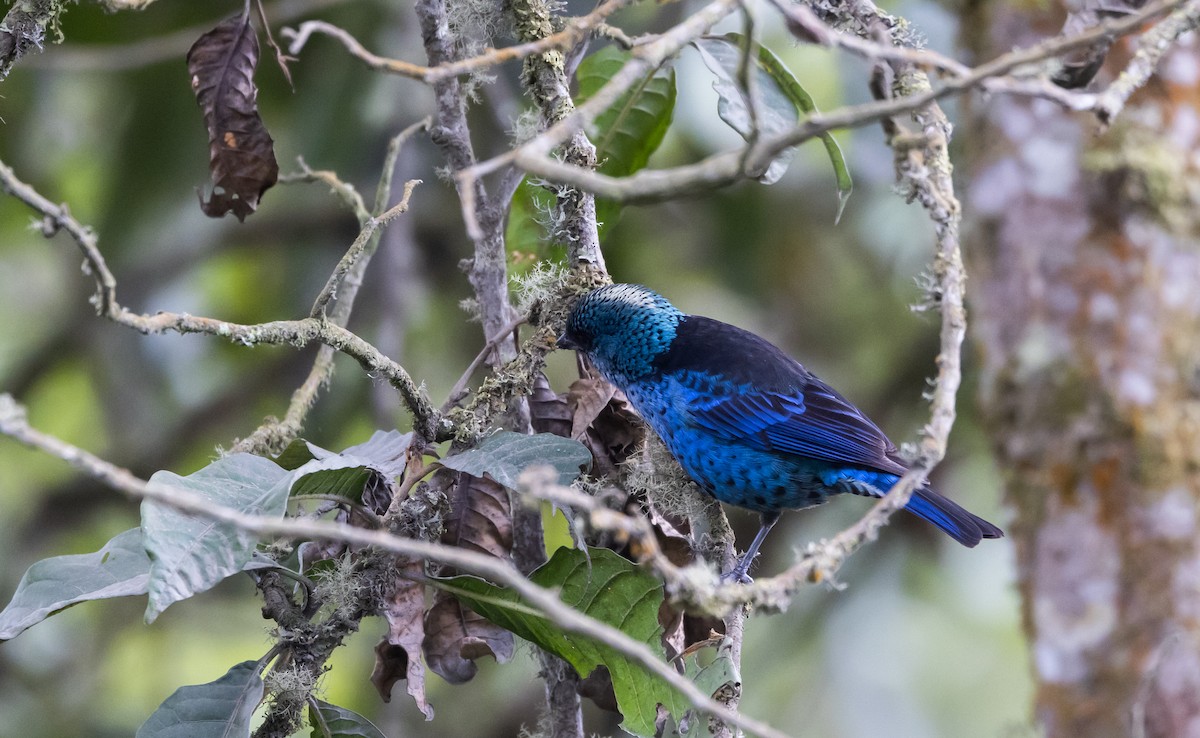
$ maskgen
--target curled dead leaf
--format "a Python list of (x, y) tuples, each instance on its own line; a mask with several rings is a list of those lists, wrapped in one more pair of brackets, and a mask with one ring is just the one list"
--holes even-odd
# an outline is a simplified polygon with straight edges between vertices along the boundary
[(580, 438), (606, 408), (617, 389), (601, 378), (581, 378), (573, 383), (567, 393), (568, 404), (573, 411), (571, 438)]
[(406, 689), (428, 721), (434, 718), (433, 708), (427, 702), (425, 692), (425, 667), (422, 655), (422, 647), (425, 637), (424, 621), (426, 598), (423, 581), (424, 567), (422, 561), (408, 561), (397, 568), (397, 586), (385, 603), (384, 615), (389, 625), (388, 634), (376, 648), (376, 665), (371, 679), (385, 702), (390, 701), (390, 694), (395, 682), (404, 679), (407, 683)]
[(507, 662), (514, 653), (514, 637), (512, 633), (492, 623), (463, 605), (454, 596), (439, 592), (435, 597), (434, 606), (425, 614), (423, 651), (430, 669), (452, 684), (466, 683), (477, 673), (476, 659), (491, 656), (501, 663)]
[(253, 78), (259, 56), (257, 35), (248, 15), (229, 18), (200, 37), (188, 51), (187, 62), (192, 88), (202, 112), (210, 141), (210, 172), (213, 190), (207, 201), (201, 196), (201, 209), (209, 217), (221, 217), (231, 210), (240, 221), (255, 211), (263, 193), (277, 182), (278, 168), (273, 149), (273, 141), (260, 116), (257, 106), (257, 89)]
[(511, 509), (508, 492), (503, 486), (491, 480), (449, 470), (440, 470), (435, 476), (434, 484), (443, 480), (448, 483), (445, 489), (450, 506), (441, 540), (444, 544), (468, 548), (500, 558), (507, 557), (512, 548), (513, 536)]
[(544, 374), (540, 372), (534, 376), (533, 389), (529, 399), (531, 418), (531, 423), (535, 431), (549, 433), (564, 437), (571, 437), (573, 413), (569, 405), (565, 394), (561, 395), (554, 392)]
[(540, 374), (534, 380), (534, 390), (530, 398), (531, 420), (535, 430), (581, 440), (593, 454), (592, 476), (615, 478), (618, 465), (632, 454), (639, 446), (644, 435), (644, 426), (640, 418), (633, 410), (624, 394), (602, 379), (594, 378), (582, 378), (573, 383), (565, 394), (555, 394), (544, 376)]
[(589, 699), (600, 708), (608, 712), (620, 714), (610, 671), (606, 666), (600, 665), (585, 678), (581, 679), (577, 689), (578, 694)]

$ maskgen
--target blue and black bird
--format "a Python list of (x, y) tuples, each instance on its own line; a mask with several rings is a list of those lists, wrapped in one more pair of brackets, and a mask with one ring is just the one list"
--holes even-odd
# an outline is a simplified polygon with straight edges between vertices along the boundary
[[(636, 410), (657, 433), (688, 475), (717, 500), (760, 513), (761, 528), (743, 557), (726, 578), (744, 582), (758, 548), (784, 509), (810, 508), (841, 492), (881, 498), (907, 470), (894, 445), (859, 409), (777, 347), (753, 333), (713, 319), (683, 313), (658, 294), (640, 285), (617, 284), (601, 287), (583, 296), (574, 306), (557, 346), (582, 352), (608, 381), (623, 390)], [(1003, 531), (925, 486), (915, 491), (905, 509), (932, 523), (965, 546), (974, 547), (984, 538), (1000, 538)]]

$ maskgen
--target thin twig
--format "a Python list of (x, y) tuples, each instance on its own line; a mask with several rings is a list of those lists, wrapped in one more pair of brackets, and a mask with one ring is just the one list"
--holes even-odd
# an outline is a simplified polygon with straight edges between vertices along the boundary
[[(760, 139), (757, 143), (712, 155), (697, 163), (661, 170), (643, 170), (629, 177), (617, 178), (558, 161), (548, 154), (572, 128), (589, 124), (598, 107), (594, 96), (565, 121), (523, 145), (459, 174), (462, 182), (511, 163), (543, 179), (584, 189), (606, 198), (624, 202), (644, 202), (689, 195), (726, 186), (766, 167), (779, 153), (832, 130), (859, 127), (919, 109), (942, 98), (976, 89), (1044, 97), (1081, 111), (1095, 107), (1096, 95), (1053, 90), (1035, 80), (1008, 79), (1004, 77), (1020, 68), (1091, 44), (1098, 39), (1133, 34), (1145, 23), (1191, 0), (1162, 0), (1146, 7), (1138, 13), (1103, 23), (1080, 34), (1067, 38), (1054, 38), (1027, 48), (1015, 50), (957, 75), (945, 78), (937, 85), (916, 94), (811, 114), (789, 129)], [(635, 56), (600, 92), (607, 92), (617, 81), (625, 82), (625, 71), (633, 67), (640, 51), (662, 43), (662, 39), (634, 50)], [(853, 47), (865, 52), (878, 46), (864, 42)], [(949, 68), (942, 57), (928, 54), (927, 61), (942, 59), (940, 66)], [(903, 60), (913, 55), (907, 53), (886, 55)], [(464, 200), (464, 208), (469, 216), (469, 203)], [(615, 94), (619, 95), (626, 87), (622, 84)]]
[[(211, 20), (164, 35), (158, 35), (126, 44), (68, 44), (51, 52), (29, 60), (25, 64), (28, 68), (61, 71), (77, 71), (93, 73), (97, 71), (118, 71), (136, 69), (162, 62), (179, 61), (198, 37), (211, 29), (215, 21)], [(267, 7), (276, 24), (289, 22), (315, 12), (347, 4), (351, 0), (282, 0)], [(131, 0), (127, 3), (134, 6), (139, 0)], [(108, 0), (107, 5), (114, 5), (113, 0)]]
[(337, 297), (338, 289), (360, 260), (369, 259), (378, 243), (378, 231), (390, 221), (407, 211), (411, 195), (415, 187), (423, 181), (415, 179), (405, 183), (401, 200), (394, 206), (376, 216), (369, 217), (363, 225), (359, 235), (352, 244), (329, 277), (326, 284), (315, 300), (310, 312), (310, 317), (324, 317), (328, 304)]
[[(464, 169), (455, 175), (459, 185), (465, 222), (473, 238), (480, 230), (479, 214), (482, 209), (471, 195), (472, 187), (484, 176), (514, 163), (529, 171), (533, 171), (526, 163), (548, 159), (553, 150), (567, 141), (578, 131), (582, 131), (636, 83), (677, 53), (685, 45), (705, 32), (736, 9), (738, 0), (715, 0), (651, 41), (635, 46), (631, 59), (600, 89), (570, 114), (515, 149)], [(566, 169), (573, 172), (591, 171), (586, 168), (563, 164)], [(585, 186), (580, 187), (599, 195), (598, 190)], [(562, 181), (566, 184), (577, 185), (579, 183)]]
[(500, 343), (529, 320), (527, 316), (519, 316), (505, 326), (500, 334), (487, 341), (483, 347), (457, 381), (449, 393), (447, 399), (439, 411), (444, 414), (448, 412), (469, 393), (468, 384), (471, 377), (491, 354), (495, 352)]
[(1102, 93), (1097, 96), (1094, 106), (1095, 113), (1103, 124), (1109, 125), (1124, 107), (1132, 93), (1146, 84), (1168, 50), (1173, 48), (1174, 42), (1181, 36), (1200, 27), (1200, 2), (1191, 0), (1176, 9), (1162, 22), (1142, 36), (1139, 40), (1138, 50), (1117, 79)]
[(115, 299), (116, 281), (99, 251), (97, 237), (94, 231), (71, 216), (66, 205), (56, 205), (40, 194), (31, 186), (19, 180), (12, 169), (0, 160), (0, 191), (15, 197), (43, 216), (42, 232), (48, 239), (61, 230), (66, 230), (84, 254), (84, 271), (95, 279), (97, 292), (90, 300), (99, 315), (108, 317), (121, 309)]
[(286, 55), (275, 40), (271, 30), (270, 23), (261, 0), (255, 0), (257, 13), (264, 31), (267, 37), (268, 44), (275, 55), (276, 61), (290, 88), (295, 92), (295, 87), (288, 63), (297, 58)]
[(279, 176), (279, 183), (284, 184), (319, 182), (329, 186), (332, 192), (347, 205), (355, 215), (359, 222), (360, 226), (364, 225), (371, 215), (365, 204), (361, 195), (353, 185), (342, 180), (333, 170), (313, 170), (307, 163), (303, 157), (297, 157), (297, 163), (300, 168), (300, 172), (283, 174)]
[(350, 33), (332, 24), (317, 20), (304, 22), (296, 29), (284, 29), (280, 34), (291, 40), (289, 54), (299, 54), (313, 34), (324, 34), (341, 42), (348, 52), (374, 70), (406, 77), (431, 84), (466, 74), (477, 73), (506, 62), (526, 58), (553, 50), (564, 50), (573, 47), (601, 25), (606, 18), (636, 0), (607, 0), (586, 16), (566, 20), (563, 30), (540, 39), (504, 48), (494, 49), (473, 57), (426, 66), (380, 56), (369, 51)]
[(65, 206), (56, 206), (16, 177), (11, 169), (0, 160), (0, 189), (16, 197), (44, 216), (47, 236), (62, 228), (70, 234), (84, 255), (85, 269), (96, 281), (97, 293), (92, 299), (100, 315), (116, 323), (146, 334), (173, 332), (184, 334), (196, 333), (222, 337), (245, 346), (264, 344), (287, 345), (299, 348), (314, 342), (321, 343), (352, 357), (372, 376), (381, 375), (398, 391), (405, 405), (414, 416), (414, 427), (429, 440), (443, 439), (451, 436), (451, 429), (403, 367), (357, 335), (329, 321), (315, 318), (244, 325), (203, 317), (167, 312), (150, 315), (136, 313), (120, 305), (116, 299), (116, 281), (98, 248), (95, 233), (72, 217)]
[(404, 479), (393, 495), (388, 508), (382, 517), (383, 526), (390, 530), (394, 530), (402, 514), (404, 500), (408, 499), (413, 487), (437, 468), (436, 463), (425, 464), (419, 454), (413, 454), (410, 445), (410, 459), (405, 468)]

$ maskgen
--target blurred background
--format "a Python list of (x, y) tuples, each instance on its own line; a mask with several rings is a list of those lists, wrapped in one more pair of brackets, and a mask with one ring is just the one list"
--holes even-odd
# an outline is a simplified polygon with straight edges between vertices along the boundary
[[(248, 322), (301, 317), (358, 230), (355, 220), (322, 185), (277, 185), (245, 224), (202, 216), (195, 193), (208, 182), (206, 133), (188, 83), (184, 55), (194, 39), (242, 4), (158, 1), (141, 13), (105, 14), (94, 2), (71, 7), (62, 20), (66, 42), (20, 62), (0, 90), (0, 157), (22, 179), (96, 229), (125, 306), (144, 312), (167, 310)], [(928, 416), (922, 394), (937, 348), (937, 317), (913, 313), (934, 237), (922, 210), (893, 194), (892, 155), (876, 126), (838, 134), (857, 187), (838, 226), (834, 177), (820, 144), (804, 146), (780, 183), (745, 183), (698, 198), (627, 209), (603, 246), (614, 279), (651, 285), (682, 307), (754, 330), (782, 346), (867, 411), (897, 442), (912, 440)], [(1032, 686), (1020, 629), (1012, 546), (1006, 539), (965, 550), (930, 526), (902, 515), (840, 573), (844, 590), (812, 585), (783, 614), (750, 620), (743, 659), (744, 711), (798, 737), (1035, 736), (1028, 717)], [(311, 364), (315, 349), (237, 347), (201, 336), (143, 336), (98, 319), (87, 300), (93, 288), (68, 237), (43, 240), (24, 204), (0, 196), (0, 388), (28, 405), (33, 424), (147, 477), (160, 468), (190, 474), (285, 405)], [(215, 680), (233, 663), (262, 656), (270, 642), (249, 578), (233, 578), (215, 590), (173, 606), (150, 627), (141, 623), (142, 599), (81, 604), (0, 647), (0, 733), (38, 738), (129, 735), (176, 687)], [(471, 255), (453, 188), (439, 175), (440, 154), (422, 137), (407, 144), (396, 179), (421, 178), (409, 213), (389, 226), (349, 326), (406, 366), (439, 404), (481, 345), (480, 329), (457, 304), (472, 293), (457, 263)], [(302, 156), (315, 169), (333, 169), (371, 198), (389, 136), (432, 111), (432, 94), (418, 82), (371, 73), (328, 38), (314, 38), (292, 68), (296, 90), (291, 91), (265, 45), (258, 73), (259, 103), (284, 173)], [(49, 458), (0, 439), (0, 598), (7, 601), (25, 568), (42, 557), (93, 551), (114, 534), (138, 524), (137, 505)], [(454, 688), (430, 676), (429, 695), (438, 717), (427, 724), (400, 687), (385, 705), (367, 680), (383, 621), (370, 620), (334, 660), (325, 698), (370, 717), (391, 736), (510, 736), (536, 723), (543, 692), (528, 645), (507, 665), (484, 664), (474, 682)], [(361, 442), (376, 428), (409, 428), (394, 394), (341, 357), (334, 381), (308, 419), (306, 438), (328, 449)], [(1005, 527), (1000, 474), (990, 460), (975, 406), (974, 356), (968, 347), (958, 423), (933, 482), (962, 505)], [(275, 30), (309, 17), (330, 20), (382, 55), (424, 62), (413, 10), (402, 3), (298, 0), (266, 4)], [(651, 166), (686, 164), (739, 141), (716, 115), (712, 78), (692, 49), (677, 60), (679, 93), (673, 126)], [(761, 40), (782, 58), (823, 109), (866, 99), (866, 68), (856, 59), (793, 43), (779, 28), (763, 28)], [(759, 571), (780, 571), (806, 542), (833, 534), (862, 514), (868, 501), (841, 498), (822, 509), (787, 515), (767, 543)], [(487, 157), (508, 147), (513, 117), (525, 106), (512, 65), (500, 69), (472, 113), (476, 151)], [(955, 17), (937, 3), (915, 0), (884, 5), (913, 21), (932, 49), (954, 52)], [(631, 8), (614, 21), (629, 31), (660, 30), (698, 6), (682, 2)], [(573, 358), (552, 356), (551, 380), (560, 391), (570, 382)], [(613, 719), (589, 709), (589, 732), (619, 734)], [(730, 512), (743, 547), (756, 529), (752, 515)], [(742, 29), (731, 19), (718, 32)]]

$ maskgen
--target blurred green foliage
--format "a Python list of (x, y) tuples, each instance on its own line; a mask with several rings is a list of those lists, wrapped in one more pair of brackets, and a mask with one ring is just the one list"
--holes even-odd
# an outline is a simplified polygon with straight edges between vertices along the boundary
[[(73, 6), (62, 20), (67, 42), (21, 62), (2, 86), (0, 156), (22, 178), (96, 228), (125, 304), (144, 313), (164, 309), (248, 322), (301, 316), (358, 229), (352, 216), (318, 185), (276, 186), (245, 225), (201, 216), (194, 191), (207, 182), (207, 141), (182, 60), (192, 39), (242, 4), (158, 1), (141, 13), (104, 14), (95, 2)], [(840, 226), (833, 227), (836, 198), (826, 154), (818, 142), (802, 147), (782, 181), (769, 187), (747, 182), (701, 198), (626, 209), (604, 244), (610, 270), (617, 280), (648, 283), (681, 306), (756, 330), (782, 345), (867, 410), (897, 440), (913, 438), (926, 413), (920, 394), (933, 370), (937, 324), (908, 311), (933, 237), (923, 214), (891, 193), (891, 157), (877, 128), (837, 134), (858, 187)], [(1002, 736), (1024, 725), (1031, 688), (1019, 629), (1011, 550), (1006, 541), (963, 550), (929, 528), (898, 517), (879, 541), (854, 558), (841, 574), (845, 592), (816, 586), (801, 592), (787, 614), (750, 620), (743, 662), (745, 711), (798, 736)], [(0, 198), (0, 388), (28, 404), (33, 423), (147, 477), (160, 468), (188, 475), (271, 414), (280, 414), (311, 363), (314, 350), (231, 346), (203, 336), (140, 336), (95, 318), (76, 246), (63, 234), (47, 241), (30, 228), (30, 211), (11, 198)], [(207, 594), (171, 608), (152, 626), (141, 625), (142, 601), (87, 603), (41, 624), (0, 649), (0, 724), (27, 738), (128, 735), (178, 686), (214, 680), (233, 664), (265, 653), (270, 643), (250, 581), (236, 577)], [(481, 344), (479, 329), (457, 305), (471, 291), (456, 263), (471, 254), (452, 187), (435, 173), (443, 162), (428, 140), (412, 141), (401, 157), (397, 179), (422, 178), (410, 212), (388, 229), (350, 326), (403, 363), (439, 403)], [(292, 66), (296, 92), (290, 91), (265, 47), (259, 71), (260, 106), (286, 173), (300, 155), (314, 168), (331, 169), (370, 196), (389, 135), (431, 112), (431, 93), (417, 82), (371, 74), (330, 39), (316, 38)], [(6, 598), (29, 563), (48, 556), (90, 551), (137, 522), (137, 505), (49, 459), (0, 439), (0, 545), (6, 553), (0, 588)], [(371, 622), (335, 656), (325, 699), (369, 716), (390, 735), (510, 736), (536, 724), (541, 691), (528, 650), (509, 665), (485, 664), (473, 683), (455, 688), (431, 677), (428, 692), (438, 718), (429, 725), (399, 688), (386, 706), (366, 681), (382, 623)], [(330, 449), (361, 442), (377, 427), (407, 429), (408, 421), (388, 388), (339, 357), (336, 377), (309, 418), (307, 438)], [(404, 2), (267, 2), (268, 15), (329, 19), (381, 54), (423, 61), (416, 21)], [(690, 162), (739, 140), (717, 117), (710, 76), (690, 50), (675, 65), (679, 89), (674, 122), (651, 167)], [(986, 518), (1001, 520), (998, 477), (976, 423), (969, 377), (949, 457), (934, 479), (943, 490)], [(865, 98), (864, 70), (824, 50), (797, 46), (771, 28), (763, 38), (825, 110)], [(787, 516), (765, 549), (761, 570), (781, 570), (803, 542), (831, 534), (861, 513), (867, 502), (849, 498), (819, 510)], [(484, 107), (494, 100), (519, 101), (517, 64), (497, 69), (497, 90), (472, 116), (477, 150), (488, 156), (508, 146), (508, 133)], [(614, 20), (635, 27), (655, 14), (686, 12), (686, 4), (635, 7)], [(558, 354), (551, 361), (552, 383), (566, 387), (574, 360)], [(588, 730), (613, 734), (617, 721), (588, 707)], [(755, 527), (751, 517), (733, 512), (743, 544)], [(934, 6), (916, 2), (907, 11), (938, 15)], [(949, 50), (953, 39), (936, 36), (930, 45)]]

